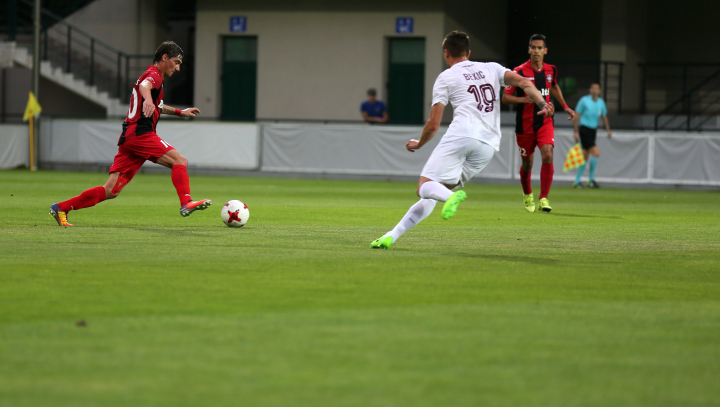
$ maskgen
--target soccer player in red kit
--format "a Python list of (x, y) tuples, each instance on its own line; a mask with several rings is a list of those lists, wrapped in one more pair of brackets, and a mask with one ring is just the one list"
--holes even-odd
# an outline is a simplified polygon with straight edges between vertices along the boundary
[[(529, 212), (535, 212), (535, 207), (531, 184), (531, 172), (533, 164), (533, 157), (535, 149), (539, 147), (542, 155), (541, 180), (541, 192), (539, 196), (539, 208), (545, 212), (551, 212), (551, 208), (548, 197), (553, 178), (554, 118), (537, 115), (539, 110), (533, 101), (520, 89), (509, 85), (504, 91), (501, 101), (506, 104), (522, 104), (517, 108), (516, 125), (516, 137), (522, 160), (520, 171), (520, 178), (524, 196), (525, 209)], [(550, 94), (562, 105), (570, 120), (574, 118), (575, 112), (567, 106), (557, 83), (557, 67), (543, 63), (547, 50), (545, 35), (536, 34), (530, 37), (529, 48), (530, 60), (514, 69), (514, 72), (534, 82), (536, 87), (545, 98), (547, 103), (551, 103)]]
[(192, 201), (190, 195), (189, 178), (187, 174), (188, 160), (156, 134), (156, 127), (160, 114), (170, 114), (186, 117), (193, 117), (201, 112), (196, 107), (179, 110), (163, 104), (163, 80), (180, 70), (183, 56), (182, 48), (170, 40), (160, 45), (154, 56), (154, 62), (136, 82), (131, 95), (129, 111), (123, 125), (123, 130), (118, 142), (118, 152), (109, 171), (109, 178), (104, 185), (88, 189), (78, 196), (51, 206), (50, 213), (57, 221), (60, 226), (74, 226), (68, 222), (67, 215), (69, 211), (91, 207), (107, 199), (116, 198), (124, 187), (129, 183), (146, 160), (165, 166), (172, 169), (171, 178), (179, 197), (181, 206), (180, 213), (184, 218), (196, 210), (203, 210), (210, 206), (211, 200)]

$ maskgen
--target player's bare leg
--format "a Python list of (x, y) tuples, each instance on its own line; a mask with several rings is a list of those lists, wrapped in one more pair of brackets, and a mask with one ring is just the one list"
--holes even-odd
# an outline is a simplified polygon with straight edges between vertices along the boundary
[(157, 160), (157, 163), (164, 166), (172, 169), (171, 179), (179, 197), (181, 206), (180, 213), (183, 217), (187, 217), (196, 210), (203, 210), (210, 206), (212, 202), (208, 199), (197, 201), (191, 200), (189, 179), (187, 171), (188, 160), (174, 149), (169, 151)]
[(520, 178), (521, 185), (523, 190), (523, 200), (526, 211), (533, 213), (536, 209), (531, 186), (531, 175), (534, 159), (534, 153), (524, 157), (521, 156)]
[(65, 201), (51, 205), (50, 210), (50, 215), (54, 217), (60, 226), (74, 226), (68, 222), (68, 213), (72, 210), (77, 210), (93, 206), (107, 199), (112, 199), (118, 196), (123, 187), (129, 182), (129, 179), (120, 176), (125, 174), (114, 172), (109, 175), (107, 182), (103, 185), (88, 189), (81, 194), (75, 197)]
[[(445, 205), (443, 208), (443, 218), (447, 219), (453, 215), (456, 211), (457, 205), (465, 199), (466, 195), (464, 191), (458, 191), (454, 193), (451, 190), (460, 184), (449, 185), (437, 182), (425, 177), (420, 177), (417, 193), (421, 199), (412, 206), (398, 224), (390, 231), (370, 244), (372, 248), (381, 249), (387, 249), (401, 236), (410, 229), (415, 226), (430, 215), (438, 201), (444, 201)], [(450, 214), (450, 210), (452, 213), (446, 217), (446, 212)]]
[(552, 209), (549, 203), (548, 197), (552, 183), (554, 173), (553, 158), (553, 150), (554, 146), (551, 144), (544, 144), (540, 149), (542, 156), (541, 181), (541, 192), (539, 198), (539, 203), (540, 209), (544, 212), (550, 212)]

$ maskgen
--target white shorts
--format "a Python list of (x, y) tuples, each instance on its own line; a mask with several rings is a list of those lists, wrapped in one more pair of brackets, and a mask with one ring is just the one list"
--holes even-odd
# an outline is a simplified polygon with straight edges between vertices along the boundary
[(421, 176), (447, 185), (458, 184), (462, 186), (487, 166), (494, 154), (495, 150), (492, 146), (474, 138), (451, 136), (445, 136), (436, 147), (423, 168)]

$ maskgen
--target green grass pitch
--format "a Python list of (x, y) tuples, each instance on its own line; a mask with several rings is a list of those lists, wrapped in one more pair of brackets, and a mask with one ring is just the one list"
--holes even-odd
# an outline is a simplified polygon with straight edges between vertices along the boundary
[[(550, 197), (554, 212), (529, 214), (523, 209), (520, 186), (468, 185), (468, 197), (452, 220), (442, 221), (439, 209), (387, 251), (369, 249), (369, 243), (390, 229), (416, 200), (414, 183), (405, 183), (191, 176), (194, 199), (212, 198), (212, 208), (183, 219), (169, 175), (139, 174), (117, 199), (69, 215), (74, 228), (60, 228), (48, 214), (48, 206), (105, 181), (105, 174), (82, 173), (3, 171), (0, 180), (0, 406), (514, 406), (649, 406), (720, 407), (720, 194), (716, 192), (554, 188)], [(220, 206), (232, 198), (246, 201), (252, 214), (247, 227), (230, 229), (220, 222)]]

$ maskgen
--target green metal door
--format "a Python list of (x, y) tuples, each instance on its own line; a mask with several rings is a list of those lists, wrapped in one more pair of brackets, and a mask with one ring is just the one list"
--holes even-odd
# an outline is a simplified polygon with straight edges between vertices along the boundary
[(387, 101), (389, 121), (393, 123), (412, 124), (422, 123), (424, 119), (424, 93), (425, 71), (425, 38), (389, 38), (388, 85)]
[(221, 115), (222, 119), (252, 121), (256, 119), (257, 58), (257, 37), (224, 37), (223, 42), (222, 87), (222, 111)]

